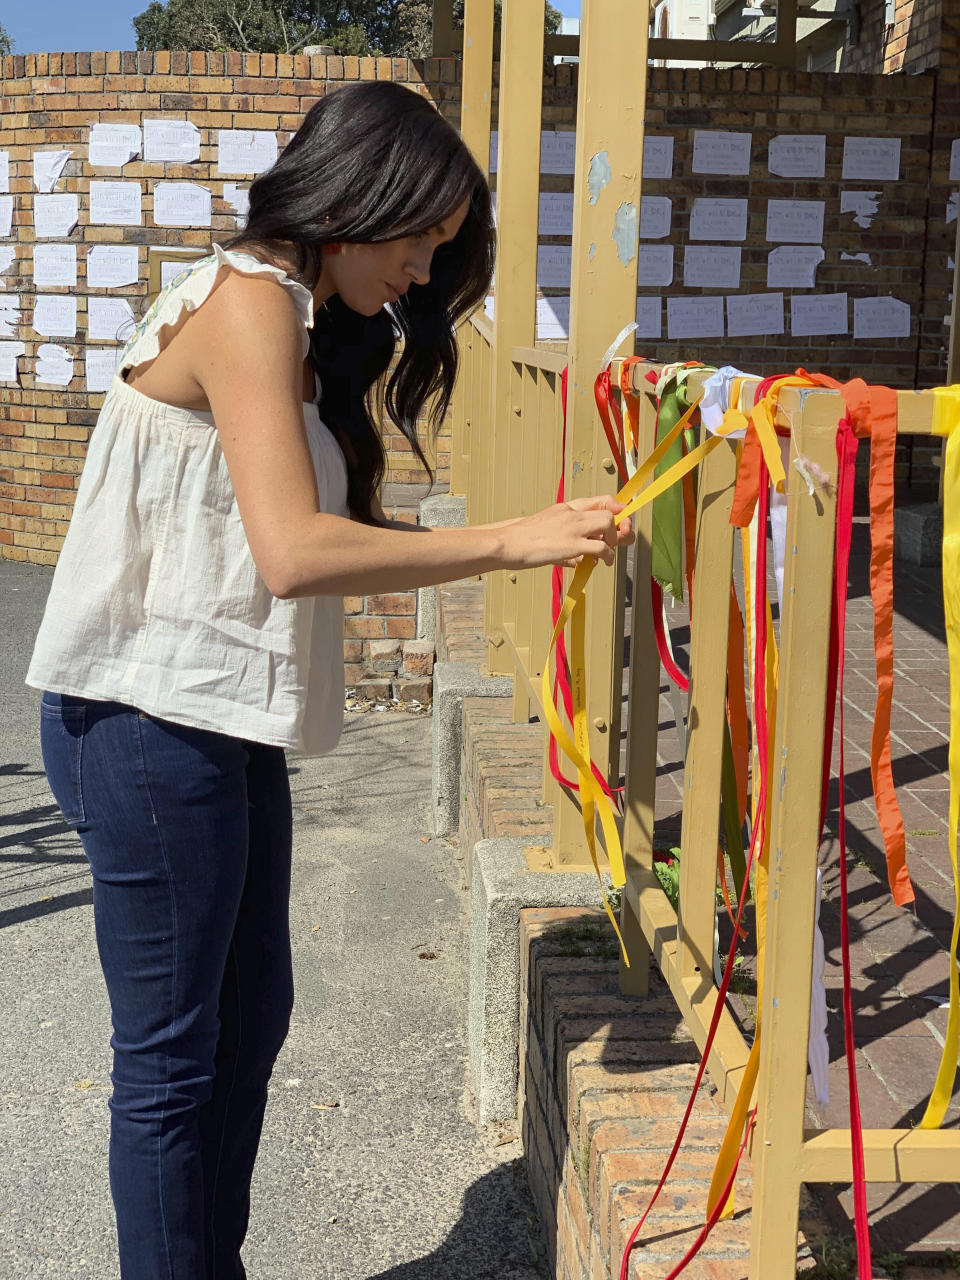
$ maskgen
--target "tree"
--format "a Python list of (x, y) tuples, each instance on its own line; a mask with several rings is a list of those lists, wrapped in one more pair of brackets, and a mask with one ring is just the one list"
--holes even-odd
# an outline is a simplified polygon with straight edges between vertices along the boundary
[(12, 53), (14, 47), (12, 39), (0, 23), (0, 56), (4, 56)]
[[(165, 0), (153, 0), (133, 21), (139, 49), (210, 49), (292, 53), (312, 44), (330, 44), (338, 53), (364, 56), (374, 53), (421, 57), (430, 53), (432, 28), (432, 0)], [(561, 13), (547, 3), (545, 29), (549, 34), (558, 31)], [(455, 0), (454, 15), (462, 26), (463, 0)], [(496, 19), (499, 23), (501, 0), (495, 0)]]
[[(558, 33), (562, 19), (562, 13), (547, 1), (545, 5), (545, 21), (544, 26), (546, 34), (551, 35)], [(464, 0), (454, 0), (454, 25), (462, 28), (464, 19)], [(495, 28), (500, 28), (502, 17), (502, 0), (494, 0), (494, 22)]]
[(286, 2), (274, 4), (267, 0), (166, 0), (152, 0), (146, 10), (133, 19), (139, 49), (210, 49), (292, 53), (309, 44), (325, 42), (322, 21), (303, 20), (305, 5)]

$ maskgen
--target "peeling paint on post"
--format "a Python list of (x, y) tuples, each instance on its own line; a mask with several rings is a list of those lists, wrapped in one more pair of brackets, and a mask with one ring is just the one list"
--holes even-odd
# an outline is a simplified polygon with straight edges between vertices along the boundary
[(592, 261), (595, 255), (596, 251), (596, 242), (591, 242), (588, 252), (588, 258)]
[(590, 194), (590, 205), (596, 204), (602, 191), (612, 180), (612, 174), (608, 152), (604, 150), (594, 154), (591, 160), (587, 181)]
[(624, 202), (619, 207), (616, 213), (611, 237), (616, 245), (619, 259), (622, 264), (627, 265), (636, 255), (638, 228), (637, 206), (632, 202)]

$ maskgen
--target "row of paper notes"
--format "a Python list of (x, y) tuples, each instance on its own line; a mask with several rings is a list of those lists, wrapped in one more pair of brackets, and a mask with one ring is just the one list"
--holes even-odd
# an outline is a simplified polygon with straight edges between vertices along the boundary
[[(698, 244), (682, 246), (682, 284), (688, 288), (740, 289), (741, 285), (741, 247), (716, 244)], [(826, 257), (820, 245), (783, 244), (767, 253), (766, 288), (815, 288), (817, 269)], [(672, 245), (639, 244), (637, 283), (642, 288), (664, 288), (674, 284), (676, 247)], [(569, 246), (539, 245), (537, 253), (537, 286), (544, 288), (569, 289), (571, 281), (572, 252)], [(848, 255), (846, 259), (871, 265), (869, 255)]]
[[(143, 126), (127, 123), (101, 123), (90, 126), (88, 161), (94, 166), (119, 168), (140, 155), (148, 163), (170, 162), (189, 163), (198, 161), (200, 156), (201, 129), (188, 120), (144, 120)], [(277, 136), (272, 132), (261, 130), (219, 130), (217, 172), (227, 175), (257, 174), (272, 166), (278, 155)], [(50, 194), (54, 191), (73, 152), (68, 149), (39, 150), (32, 153), (33, 182), (37, 192)], [(0, 150), (0, 192), (10, 192), (10, 153)]]
[[(691, 170), (700, 175), (745, 176), (750, 174), (753, 139), (751, 133), (710, 130), (694, 130)], [(846, 181), (890, 182), (899, 180), (901, 164), (901, 138), (857, 136), (844, 137), (841, 177)], [(781, 134), (770, 139), (767, 155), (769, 173), (789, 179), (825, 177), (826, 168), (826, 134)], [(576, 134), (572, 131), (544, 130), (541, 134), (540, 173), (572, 175), (575, 171)], [(674, 169), (674, 137), (670, 135), (646, 135), (643, 144), (643, 179), (670, 180)], [(960, 138), (951, 144), (950, 179), (960, 179)], [(498, 130), (491, 131), (490, 155), (490, 173), (497, 172), (499, 145)]]
[[(732, 296), (667, 298), (667, 339), (683, 340), (746, 337), (785, 334), (785, 300), (782, 291)], [(790, 297), (790, 331), (793, 338), (849, 334), (848, 294), (794, 295)], [(853, 298), (853, 339), (910, 338), (911, 325), (910, 304), (890, 296)], [(538, 340), (566, 340), (569, 335), (570, 298), (566, 297), (537, 298), (536, 336)], [(662, 301), (659, 297), (638, 298), (636, 310), (636, 338), (644, 340), (663, 338)], [(494, 299), (488, 296), (485, 311), (493, 319)]]
[[(820, 244), (823, 238), (826, 201), (801, 199), (767, 199), (766, 204), (765, 237), (770, 242)], [(746, 198), (697, 197), (691, 202), (689, 238), (696, 240), (744, 241), (747, 237), (749, 202)], [(573, 229), (574, 197), (572, 193), (540, 192), (538, 211), (538, 235), (543, 236), (570, 237)], [(647, 195), (641, 197), (640, 240), (662, 239), (670, 235), (673, 225), (673, 199), (667, 196)], [(856, 189), (840, 191), (840, 214), (850, 214), (852, 223), (861, 228), (869, 228), (877, 214), (882, 192)]]
[[(153, 225), (172, 227), (211, 227), (212, 197), (210, 188), (190, 182), (157, 181), (153, 188)], [(89, 183), (89, 225), (143, 226), (142, 191), (140, 183), (129, 181), (114, 182), (94, 180)], [(37, 238), (66, 238), (79, 223), (79, 198), (77, 193), (48, 194), (33, 197), (34, 229)], [(239, 223), (246, 218), (249, 206), (249, 190), (227, 182), (222, 197), (231, 207)], [(13, 196), (0, 196), (0, 239), (12, 236)]]
[[(75, 361), (67, 349), (56, 343), (44, 343), (37, 347), (34, 375), (36, 383), (67, 388), (75, 375)], [(84, 373), (87, 392), (101, 392), (109, 389), (120, 357), (120, 349), (116, 347), (88, 347), (84, 354)], [(26, 350), (24, 342), (0, 340), (0, 383), (19, 383), (19, 362)]]
[[(86, 330), (90, 339), (124, 342), (132, 333), (135, 322), (135, 315), (129, 302), (124, 298), (91, 296), (87, 299)], [(61, 294), (37, 294), (34, 298), (31, 326), (35, 333), (42, 336), (74, 337), (78, 331), (78, 312), (76, 296)], [(0, 294), (0, 339), (17, 338), (20, 324), (21, 298), (15, 295)]]

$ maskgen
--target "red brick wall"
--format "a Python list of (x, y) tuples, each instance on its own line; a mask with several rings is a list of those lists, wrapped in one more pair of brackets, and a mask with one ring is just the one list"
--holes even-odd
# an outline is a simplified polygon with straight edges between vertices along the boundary
[[(456, 122), (459, 115), (458, 71), (454, 61), (200, 52), (113, 52), (13, 55), (0, 61), (0, 149), (10, 153), (16, 263), (2, 278), (5, 288), (23, 297), (19, 338), (27, 347), (20, 361), (20, 385), (0, 384), (0, 557), (53, 565), (67, 528), (88, 439), (105, 396), (86, 391), (83, 361), (87, 300), (92, 293), (126, 297), (138, 316), (146, 306), (150, 246), (207, 246), (236, 232), (235, 217), (221, 196), (224, 184), (216, 169), (216, 129), (239, 128), (275, 131), (282, 148), (312, 104), (347, 80), (393, 79), (427, 95)], [(75, 359), (75, 376), (66, 389), (35, 386), (34, 354), (41, 341), (30, 327), (33, 308), (33, 150), (59, 146), (72, 152), (56, 191), (79, 193), (80, 223), (66, 241), (78, 245), (78, 285), (43, 292), (75, 292), (78, 299), (78, 340), (56, 339)], [(100, 121), (141, 123), (143, 118), (191, 119), (201, 130), (200, 161), (187, 165), (129, 162), (121, 172), (92, 168), (86, 156), (90, 125)], [(361, 634), (379, 638), (414, 635), (415, 593), (370, 598), (348, 620), (345, 654), (351, 679), (359, 674)], [(206, 184), (213, 193), (212, 229), (154, 228), (151, 216), (154, 182), (175, 177)], [(88, 224), (90, 177), (140, 181), (143, 191), (143, 227), (113, 227)], [(91, 246), (111, 241), (139, 245), (139, 284), (119, 290), (92, 290), (86, 285), (86, 256)], [(413, 508), (426, 491), (427, 476), (401, 433), (385, 429), (391, 507)], [(449, 480), (449, 433), (442, 433), (432, 458), (441, 487)], [(250, 177), (226, 179), (249, 186)]]
[(856, 45), (849, 45), (845, 48), (841, 65), (843, 71), (875, 73), (907, 72), (913, 74), (943, 65), (950, 65), (956, 53), (941, 44), (941, 25), (943, 10), (950, 7), (954, 0), (896, 0), (893, 23), (886, 23), (886, 0), (860, 0), (860, 37)]
[[(67, 526), (88, 437), (103, 397), (85, 391), (81, 343), (60, 340), (77, 358), (77, 375), (65, 391), (35, 387), (32, 370), (37, 341), (32, 336), (32, 151), (60, 144), (73, 152), (57, 190), (79, 193), (81, 222), (69, 239), (80, 246), (78, 269), (79, 336), (85, 336), (85, 255), (92, 244), (119, 240), (139, 245), (141, 281), (126, 292), (138, 312), (146, 299), (149, 246), (204, 246), (236, 229), (215, 170), (215, 130), (222, 127), (271, 129), (283, 144), (313, 102), (348, 79), (394, 78), (427, 93), (453, 121), (459, 116), (459, 63), (455, 60), (374, 59), (183, 52), (102, 52), (8, 56), (0, 67), (0, 148), (11, 153), (17, 259), (3, 284), (23, 297), (21, 386), (0, 385), (0, 556), (53, 564)], [(748, 339), (722, 344), (649, 343), (644, 352), (657, 359), (694, 358), (729, 361), (765, 374), (803, 363), (843, 377), (853, 373), (905, 387), (942, 382), (946, 363), (948, 295), (953, 285), (946, 268), (950, 233), (945, 218), (949, 146), (958, 126), (955, 73), (944, 68), (937, 76), (858, 76), (776, 72), (655, 70), (651, 77), (646, 124), (651, 133), (671, 133), (675, 140), (675, 179), (669, 184), (647, 183), (646, 191), (671, 195), (678, 229), (696, 195), (746, 194), (751, 197), (751, 216), (743, 256), (743, 291), (765, 287), (764, 200), (784, 193), (785, 183), (766, 172), (766, 144), (776, 132), (824, 132), (827, 136), (827, 173), (824, 182), (797, 184), (792, 195), (827, 199), (826, 260), (818, 271), (817, 288), (862, 294), (890, 292), (909, 301), (915, 317), (910, 341), (884, 342)], [(190, 166), (127, 164), (121, 176), (144, 185), (145, 227), (90, 227), (87, 214), (90, 171), (86, 149), (89, 125), (103, 119), (140, 122), (145, 115), (192, 119), (202, 130), (201, 159)], [(861, 232), (839, 211), (840, 159), (843, 135), (857, 131), (903, 138), (902, 178), (886, 190), (872, 227)], [(747, 179), (709, 180), (690, 171), (693, 130), (699, 127), (749, 130), (753, 133), (754, 165)], [(213, 231), (152, 227), (152, 184), (176, 176), (204, 182), (213, 192)], [(425, 474), (404, 439), (386, 432), (393, 505), (410, 509), (425, 492)], [(562, 65), (546, 73), (544, 95), (544, 126), (574, 124), (577, 69)], [(938, 20), (941, 63), (957, 62), (957, 15)], [(449, 476), (449, 439), (441, 435), (437, 464), (441, 486)], [(400, 614), (376, 615), (366, 606), (354, 619), (379, 619), (381, 639)], [(840, 259), (843, 250), (871, 252), (872, 267)], [(569, 190), (573, 180), (552, 177), (543, 186)], [(357, 633), (348, 637), (349, 662), (356, 662), (356, 648)], [(936, 4), (929, 0), (922, 12), (928, 20)], [(874, 0), (864, 5), (866, 30)], [(695, 292), (676, 283), (670, 293)]]

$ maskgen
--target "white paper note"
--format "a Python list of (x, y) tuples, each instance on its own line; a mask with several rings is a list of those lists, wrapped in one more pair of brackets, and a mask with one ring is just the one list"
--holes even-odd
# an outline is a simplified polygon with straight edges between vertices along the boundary
[(872, 260), (870, 254), (865, 252), (851, 253), (842, 250), (840, 257), (841, 261), (852, 261), (861, 263), (868, 266), (872, 266)]
[(949, 225), (956, 221), (958, 212), (958, 200), (960, 200), (960, 193), (954, 191), (948, 198), (945, 210), (945, 216), (946, 224)]
[(153, 194), (154, 201), (153, 220), (156, 226), (182, 226), (209, 227), (211, 223), (211, 193), (209, 188), (197, 184), (176, 182), (156, 182)]
[(576, 136), (573, 130), (543, 130), (541, 136), (540, 173), (554, 175), (558, 174), (573, 175), (575, 171), (575, 158)]
[(572, 251), (570, 246), (558, 245), (539, 245), (537, 252), (537, 286), (544, 287), (570, 288)]
[(644, 135), (642, 176), (643, 180), (658, 180), (671, 179), (673, 172), (674, 135)]
[(538, 298), (536, 304), (536, 340), (565, 340), (569, 337), (570, 297), (558, 297)]
[(790, 299), (792, 336), (799, 337), (844, 334), (848, 333), (848, 297), (846, 293), (831, 294), (795, 295)]
[(37, 295), (34, 300), (34, 307), (32, 325), (35, 332), (43, 336), (75, 337), (77, 329), (77, 300), (75, 296), (59, 295)]
[[(558, 174), (573, 175), (575, 166), (575, 131), (543, 130), (541, 134), (540, 172), (546, 174)], [(499, 135), (498, 130), (491, 130), (489, 169), (493, 174), (498, 169)]]
[(694, 173), (732, 175), (748, 175), (750, 171), (752, 133), (705, 130), (694, 130), (692, 169)]
[[(960, 179), (960, 139), (957, 139), (952, 142), (950, 159), (949, 178), (951, 181)], [(0, 185), (0, 190), (5, 189)]]
[(127, 181), (104, 181), (90, 180), (90, 223), (97, 225), (125, 225), (138, 226), (142, 225), (141, 187), (139, 182)]
[(234, 183), (225, 183), (223, 189), (223, 198), (230, 206), (236, 217), (237, 227), (245, 226), (249, 211), (249, 188), (241, 187)]
[(670, 197), (654, 196), (642, 196), (639, 235), (639, 239), (660, 239), (670, 235), (672, 216), (672, 201)]
[(33, 156), (33, 180), (35, 188), (39, 192), (49, 193), (53, 191), (71, 154), (70, 150), (54, 150), (50, 151), (34, 151)]
[(687, 245), (684, 251), (684, 271), (683, 282), (685, 287), (720, 288), (740, 288), (741, 247), (714, 245)]
[(79, 220), (78, 197), (75, 193), (50, 195), (38, 195), (33, 198), (35, 234), (37, 238), (63, 238), (69, 235)]
[(0, 294), (0, 338), (18, 338), (17, 330), (20, 322), (20, 297)]
[(877, 213), (881, 192), (876, 191), (841, 190), (841, 213), (854, 213), (854, 223), (863, 228), (869, 228)]
[(659, 296), (637, 298), (636, 313), (636, 338), (641, 339), (660, 339), (662, 332), (662, 304)]
[(229, 130), (221, 129), (218, 133), (218, 171), (222, 174), (257, 174), (267, 169), (276, 161), (278, 152), (276, 133), (264, 130)]
[(36, 374), (36, 382), (66, 387), (73, 377), (73, 360), (68, 351), (58, 344), (47, 343), (37, 347)]
[(897, 138), (884, 138), (860, 136), (847, 136), (844, 143), (842, 179), (857, 181), (898, 181), (900, 174), (900, 162), (901, 140)]
[(182, 272), (190, 267), (192, 261), (188, 259), (184, 259), (177, 261), (168, 260), (161, 262), (161, 289), (172, 281)]
[(780, 292), (731, 296), (727, 297), (727, 331), (729, 337), (782, 334), (784, 330), (784, 295)]
[[(14, 246), (0, 246), (0, 276), (10, 270), (16, 260), (16, 254)], [(0, 281), (0, 288), (6, 282)]]
[(87, 328), (88, 339), (125, 343), (130, 338), (135, 322), (134, 312), (125, 298), (89, 296), (88, 301)]
[(3, 194), (0, 198), (0, 238), (6, 238), (11, 236), (12, 232), (13, 196)]
[(666, 287), (672, 283), (674, 275), (674, 246), (670, 244), (639, 244), (637, 250), (638, 272), (638, 286), (643, 287)]
[(573, 195), (565, 193), (544, 192), (539, 194), (538, 233), (542, 236), (571, 236), (573, 223)]
[(824, 259), (825, 255), (823, 248), (817, 245), (783, 245), (769, 252), (767, 260), (767, 278), (766, 283), (768, 289), (798, 288), (813, 288), (816, 284), (816, 269)]
[(667, 299), (668, 338), (675, 339), (722, 337), (724, 332), (723, 296), (714, 297), (676, 297)]
[(85, 351), (85, 378), (88, 392), (101, 392), (109, 390), (114, 377), (121, 352), (118, 347), (87, 347)]
[(771, 139), (768, 152), (768, 168), (771, 173), (786, 178), (822, 178), (825, 174), (825, 151), (826, 139), (824, 134), (804, 134), (800, 135), (777, 135)]
[(747, 227), (748, 203), (747, 199), (709, 198), (696, 198), (693, 203), (690, 221), (689, 239), (694, 240), (735, 240), (742, 241), (746, 239)]
[(163, 120), (152, 119), (143, 121), (143, 157), (146, 162), (168, 162), (190, 163), (199, 159), (201, 132), (192, 122), (183, 120)]
[(137, 245), (114, 245), (96, 245), (91, 248), (87, 258), (87, 285), (93, 288), (114, 288), (138, 283), (139, 273), (139, 251)]
[(2, 341), (0, 345), (0, 382), (19, 384), (17, 360), (25, 353), (25, 343), (10, 341)]
[(891, 338), (909, 338), (911, 323), (910, 307), (906, 302), (892, 297), (854, 298), (854, 339)]
[(5, 151), (0, 151), (0, 193), (9, 192), (9, 152)]
[(823, 237), (825, 202), (821, 200), (786, 200), (772, 199), (767, 201), (766, 240), (774, 242), (782, 241), (805, 244), (821, 244)]
[(102, 167), (121, 167), (140, 153), (143, 147), (140, 125), (122, 122), (120, 123), (98, 123), (91, 126), (89, 140), (89, 161), (91, 165)]
[(51, 287), (66, 286), (75, 287), (77, 283), (77, 252), (75, 244), (37, 244), (34, 249), (33, 278), (35, 287)]

